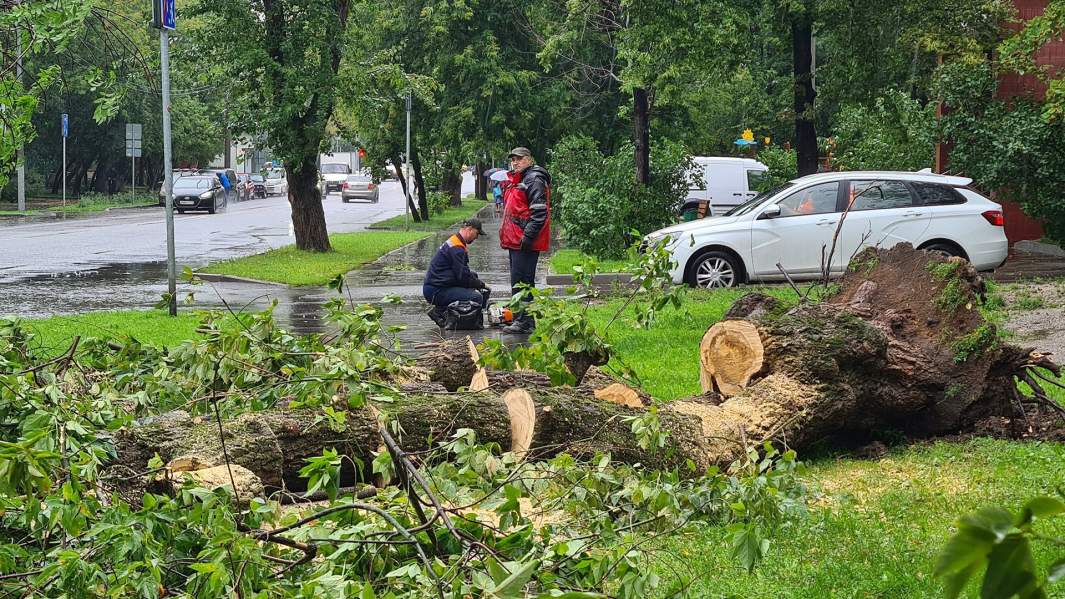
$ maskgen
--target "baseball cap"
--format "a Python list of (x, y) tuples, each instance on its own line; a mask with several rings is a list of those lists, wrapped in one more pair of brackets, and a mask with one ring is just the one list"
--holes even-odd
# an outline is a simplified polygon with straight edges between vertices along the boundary
[(469, 218), (461, 222), (461, 227), (471, 227), (478, 231), (479, 235), (484, 235), (485, 233), (480, 219), (474, 218)]
[(532, 155), (529, 149), (525, 147), (516, 147), (509, 153), (508, 157), (515, 156), (528, 157)]

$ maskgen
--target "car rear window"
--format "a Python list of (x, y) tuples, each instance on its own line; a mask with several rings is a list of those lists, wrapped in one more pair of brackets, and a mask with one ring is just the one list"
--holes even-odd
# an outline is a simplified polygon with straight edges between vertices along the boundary
[(323, 164), (321, 170), (323, 174), (345, 174), (349, 172), (349, 166), (344, 164), (338, 164), (334, 163), (332, 164)]
[(350, 175), (347, 177), (347, 181), (352, 182), (369, 182), (373, 180), (370, 176), (360, 175)]
[(928, 206), (961, 204), (966, 202), (964, 196), (949, 186), (931, 183), (922, 183), (914, 182), (912, 184), (922, 204)]

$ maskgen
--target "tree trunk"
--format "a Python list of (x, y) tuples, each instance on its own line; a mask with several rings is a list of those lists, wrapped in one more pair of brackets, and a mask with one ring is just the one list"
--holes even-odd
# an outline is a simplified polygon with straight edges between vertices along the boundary
[[(408, 212), (414, 222), (420, 222), (428, 219), (421, 217), (412, 196), (408, 191), (408, 182), (402, 169), (400, 169), (397, 174), (402, 190), (406, 199)], [(397, 155), (389, 158), (395, 166), (404, 164), (399, 160), (399, 156)]]
[(451, 205), (457, 207), (462, 205), (461, 187), (462, 185), (462, 173), (459, 167), (449, 163), (444, 166), (443, 177), (441, 183), (441, 190), (448, 194), (451, 199)]
[(320, 192), (317, 187), (318, 177), (318, 169), (314, 158), (308, 158), (300, 163), (289, 166), (287, 174), (289, 187), (288, 194), (297, 248), (305, 251), (327, 252), (332, 250), (328, 236)]
[(818, 152), (814, 118), (814, 106), (816, 93), (813, 84), (812, 62), (813, 58), (812, 50), (813, 0), (805, 0), (803, 10), (792, 15), (792, 32), (794, 88), (795, 135), (798, 175), (803, 176), (818, 172)]
[(418, 196), (418, 207), (421, 212), (421, 216), (424, 221), (430, 218), (427, 200), (427, 195), (422, 165), (420, 158), (420, 152), (412, 149), (412, 164), (415, 186)]
[(474, 175), (475, 179), (476, 198), (482, 201), (487, 201), (487, 181), (483, 174), (488, 168), (484, 162), (477, 162), (475, 166), (475, 171)]
[(635, 169), (635, 173), (637, 182), (644, 185), (649, 184), (650, 180), (649, 109), (647, 91), (642, 88), (635, 88), (633, 92), (634, 109), (633, 113), (634, 123)]

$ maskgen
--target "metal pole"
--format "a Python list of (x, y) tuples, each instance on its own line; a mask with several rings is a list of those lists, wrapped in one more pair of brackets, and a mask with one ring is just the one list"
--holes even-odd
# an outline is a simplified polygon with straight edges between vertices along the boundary
[[(131, 157), (131, 201), (135, 196), (135, 164), (136, 150), (132, 148), (131, 152), (132, 156)], [(136, 144), (131, 143), (131, 147)]]
[(164, 162), (164, 184), (167, 256), (167, 267), (169, 302), (169, 314), (175, 317), (177, 313), (176, 302), (176, 275), (172, 182), (171, 125), (168, 31), (164, 28), (160, 33), (161, 70), (162, 92), (162, 115)]
[(66, 135), (63, 136), (62, 151), (62, 199), (63, 213), (65, 218), (66, 196), (67, 161), (66, 156)]
[(411, 122), (412, 92), (408, 91), (406, 102), (406, 149), (404, 163), (404, 171), (406, 198), (405, 199), (405, 230), (409, 230), (409, 215), (412, 198), (410, 183), (411, 142)]
[[(17, 208), (20, 212), (26, 210), (26, 189), (24, 146), (21, 142), (18, 147), (16, 156), (17, 164)], [(21, 86), (23, 79), (21, 32), (16, 28), (15, 32), (16, 36), (16, 72), (17, 80)]]

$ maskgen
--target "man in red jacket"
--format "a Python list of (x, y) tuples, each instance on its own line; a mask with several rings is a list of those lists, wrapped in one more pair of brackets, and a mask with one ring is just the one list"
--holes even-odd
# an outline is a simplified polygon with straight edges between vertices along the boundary
[[(551, 176), (545, 169), (537, 165), (530, 151), (525, 146), (512, 149), (509, 158), (511, 167), (508, 181), (504, 186), (504, 212), (500, 232), (501, 247), (509, 251), (512, 293), (517, 293), (522, 286), (534, 287), (537, 262), (540, 252), (548, 250), (550, 238), (550, 214)], [(526, 334), (534, 329), (532, 317), (524, 313), (519, 313), (512, 324), (502, 330), (507, 333)]]

